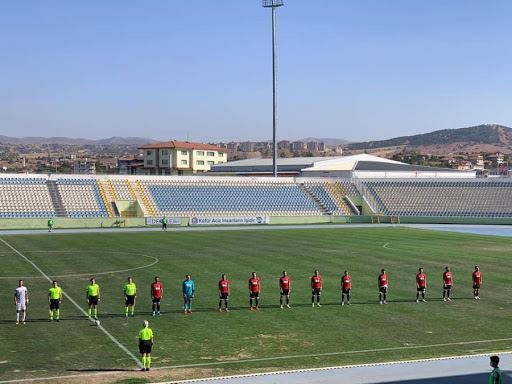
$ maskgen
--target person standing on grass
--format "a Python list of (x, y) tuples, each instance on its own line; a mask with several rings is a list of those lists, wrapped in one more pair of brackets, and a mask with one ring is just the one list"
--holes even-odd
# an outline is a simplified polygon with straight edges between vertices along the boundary
[(55, 313), (55, 320), (59, 323), (60, 315), (60, 305), (62, 302), (62, 289), (58, 285), (58, 281), (54, 280), (48, 294), (49, 313), (49, 317), (50, 321), (53, 321)]
[(491, 356), (490, 359), (490, 365), (493, 369), (493, 370), (490, 375), (488, 380), (488, 384), (503, 384), (504, 382), (504, 378), (503, 371), (498, 367), (499, 363), (500, 360), (498, 356)]
[(388, 276), (384, 268), (383, 270), (382, 268), (381, 273), (378, 277), (379, 298), (379, 301), (381, 305), (383, 304), (387, 304), (387, 300), (388, 288), (389, 281)]
[(195, 288), (195, 284), (193, 280), (191, 280), (191, 275), (187, 274), (185, 279), (182, 284), (182, 290), (184, 301), (184, 313), (187, 314), (191, 314), (192, 312), (192, 300), (194, 297)]
[(443, 300), (446, 301), (451, 301), (450, 294), (451, 296), (451, 291), (453, 284), (453, 275), (448, 266), (445, 267), (445, 271), (443, 274)]
[(128, 282), (124, 285), (125, 307), (125, 317), (128, 317), (128, 314), (130, 311), (131, 317), (134, 317), (134, 312), (136, 300), (137, 290), (136, 285), (133, 281), (132, 277), (128, 277)]
[(475, 266), (475, 270), (472, 275), (473, 285), (473, 290), (474, 298), (478, 300), (480, 299), (479, 292), (480, 294), (480, 289), (482, 282), (482, 275), (479, 266)]
[(90, 283), (87, 288), (86, 293), (86, 299), (88, 303), (88, 317), (90, 321), (92, 315), (96, 321), (98, 319), (97, 313), (98, 311), (98, 306), (100, 299), (100, 288), (96, 281), (94, 277), (90, 279)]
[(164, 214), (164, 217), (162, 219), (162, 230), (167, 230), (168, 219)]
[(425, 296), (426, 292), (427, 284), (426, 274), (424, 272), (423, 268), (419, 268), (419, 272), (416, 276), (416, 283), (417, 289), (416, 298), (416, 302), (419, 303), (419, 298), (421, 293), (423, 303), (424, 302), (426, 302)]
[[(250, 300), (249, 301), (250, 305), (250, 309), (251, 311), (255, 310), (259, 310), (260, 288), (260, 280), (257, 276), (256, 272), (252, 272), (252, 277), (249, 279), (248, 284)], [(253, 302), (254, 300), (254, 304), (253, 306)]]
[(222, 303), (224, 303), (226, 313), (227, 312), (229, 312), (228, 305), (229, 298), (230, 294), (230, 282), (227, 278), (226, 274), (222, 274), (221, 279), (218, 283), (219, 301), (218, 311), (222, 313)]
[(283, 297), (285, 298), (286, 302), (286, 306), (287, 308), (291, 308), (289, 304), (290, 300), (291, 282), (290, 278), (285, 270), (283, 273), (279, 280), (280, 290), (280, 308), (283, 309)]
[(163, 296), (163, 293), (164, 289), (162, 284), (160, 281), (159, 277), (155, 276), (155, 280), (154, 281), (151, 285), (151, 289), (152, 309), (152, 315), (154, 316), (158, 315), (158, 317), (161, 313), (161, 300)]
[(149, 371), (151, 364), (151, 357), (152, 347), (154, 343), (154, 337), (153, 332), (151, 328), (149, 328), (149, 323), (146, 319), (143, 322), (143, 328), (139, 332), (139, 337), (138, 335), (139, 343), (139, 351), (142, 356), (143, 367), (140, 371)]
[(345, 271), (344, 274), (341, 279), (341, 293), (342, 291), (341, 298), (341, 305), (344, 306), (345, 302), (345, 295), (347, 300), (347, 304), (350, 305), (350, 301), (351, 283), (351, 277), (348, 271)]
[(313, 308), (315, 305), (315, 300), (316, 298), (316, 303), (318, 307), (321, 307), (320, 300), (321, 293), (322, 289), (322, 279), (320, 275), (318, 270), (314, 270), (314, 274), (311, 278), (311, 283), (312, 295), (311, 299)]
[(52, 232), (54, 224), (54, 222), (53, 218), (49, 218), (47, 223), (48, 227), (48, 232)]
[(20, 313), (22, 313), (22, 318), (21, 320), (23, 324), (26, 324), (26, 315), (27, 307), (29, 302), (28, 289), (24, 285), (23, 279), (18, 281), (18, 286), (15, 290), (14, 295), (14, 303), (16, 307), (16, 325), (20, 324)]

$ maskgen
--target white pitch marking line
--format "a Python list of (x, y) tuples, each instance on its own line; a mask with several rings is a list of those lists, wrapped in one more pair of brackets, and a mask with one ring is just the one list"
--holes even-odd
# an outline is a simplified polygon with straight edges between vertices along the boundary
[(385, 243), (383, 246), (383, 248), (387, 249), (391, 249), (387, 247), (389, 246), (388, 245), (391, 243)]
[(277, 375), (282, 375), (298, 373), (313, 372), (331, 370), (358, 368), (377, 366), (382, 366), (415, 363), (425, 363), (437, 361), (460, 359), (480, 357), (487, 357), (494, 354), (505, 355), (512, 354), (509, 350), (502, 352), (494, 352), (469, 355), (446, 357), (409, 360), (385, 362), (378, 363), (358, 364), (342, 366), (337, 366), (314, 368), (309, 368), (293, 370), (288, 370), (269, 372), (265, 372), (241, 375), (235, 375), (219, 377), (213, 377), (198, 379), (193, 379), (173, 381), (152, 383), (153, 384), (172, 384), (191, 383), (221, 380), (264, 376)]
[[(235, 375), (183, 380), (155, 383), (152, 384), (171, 384), (190, 383), (208, 381), (227, 379), (249, 377), (263, 376), (270, 375), (289, 374), (305, 372), (310, 372), (330, 370), (358, 368), (362, 367), (381, 366), (403, 364), (428, 362), (459, 359), (478, 357), (486, 357), (492, 355), (505, 355), (512, 354), (512, 351), (494, 351), (492, 352), (476, 354), (421, 359), (384, 362), (376, 363), (358, 364), (339, 366), (300, 369), (257, 373), (242, 375)], [(110, 371), (108, 372), (99, 372), (84, 374), (68, 375), (10, 380), (0, 381), (0, 384), (40, 381), (56, 380), (65, 379), (70, 379), (84, 377), (109, 375), (119, 373), (119, 371)], [(152, 370), (170, 369), (168, 367), (157, 367)]]
[[(128, 269), (103, 272), (94, 273), (94, 272), (89, 273), (77, 274), (54, 275), (55, 278), (79, 277), (88, 276), (96, 276), (103, 275), (114, 274), (132, 271), (142, 269), (148, 268), (156, 264), (161, 260), (153, 256), (141, 254), (140, 256), (150, 258), (154, 260), (153, 262), (147, 265), (137, 267)], [(33, 279), (46, 278), (43, 276), (23, 276), (24, 278), (29, 279)], [(0, 277), (0, 280), (11, 279), (19, 279), (20, 276), (15, 277), (11, 276), (5, 277)], [(47, 254), (51, 252), (45, 251)]]
[[(142, 365), (138, 358), (129, 350), (123, 345), (100, 324), (98, 327), (107, 336), (121, 349), (130, 357), (135, 361), (141, 369)], [(30, 264), (43, 276), (51, 283), (52, 279), (42, 270), (38, 266), (19, 251), (3, 239), (0, 237), (0, 241), (10, 248), (17, 254)], [(88, 316), (84, 309), (77, 304), (73, 299), (62, 290), (62, 294), (67, 296), (68, 300), (82, 313), (86, 316)]]
[(318, 354), (307, 354), (297, 355), (279, 356), (263, 358), (247, 359), (199, 363), (178, 365), (170, 366), (158, 367), (154, 369), (189, 368), (204, 366), (224, 365), (229, 364), (268, 361), (283, 360), (301, 358), (323, 357), (330, 356), (335, 356), (351, 354), (359, 354), (390, 351), (432, 348), (451, 346), (464, 345), (478, 344), (508, 341), (512, 341), (512, 338), (500, 338), (502, 339), (479, 340), (474, 341), (458, 342), (411, 346), (389, 347), (385, 348), (350, 351), (330, 352)]

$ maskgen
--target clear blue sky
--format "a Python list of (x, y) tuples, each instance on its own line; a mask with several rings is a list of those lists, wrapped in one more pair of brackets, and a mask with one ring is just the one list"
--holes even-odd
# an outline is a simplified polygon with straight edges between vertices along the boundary
[[(15, 136), (63, 136), (98, 138), (114, 136), (141, 136), (159, 139), (185, 139), (188, 131), (190, 139), (200, 141), (220, 140), (269, 139), (271, 135), (271, 59), (270, 10), (261, 8), (260, 0), (186, 0), (146, 1), (124, 0), (50, 1), (0, 1), (0, 134)], [(433, 0), (289, 0), (278, 11), (279, 139), (296, 139), (308, 136), (345, 138), (353, 141), (373, 139), (488, 123), (498, 123), (512, 126), (512, 0)]]

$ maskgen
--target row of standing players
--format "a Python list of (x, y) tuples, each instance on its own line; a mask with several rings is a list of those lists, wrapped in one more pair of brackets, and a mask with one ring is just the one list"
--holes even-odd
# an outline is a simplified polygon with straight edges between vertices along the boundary
[[(139, 334), (139, 347), (144, 364), (142, 370), (148, 371), (151, 363), (151, 348), (153, 344), (153, 334), (146, 320)], [(59, 305), (63, 295), (58, 289), (57, 282), (53, 281), (49, 294), (50, 320), (53, 320), (52, 307), (56, 312), (57, 322), (59, 318)], [(255, 272), (249, 281), (250, 298), (250, 309), (259, 309), (259, 281)], [(153, 315), (160, 314), (160, 303), (164, 288), (156, 277), (152, 287)], [(219, 282), (219, 311), (222, 311), (222, 302), (225, 301), (225, 310), (228, 311), (229, 283), (225, 274)], [(416, 278), (417, 291), (416, 302), (418, 302), (421, 294), (422, 302), (426, 301), (425, 296), (427, 284), (425, 272), (420, 268)], [(290, 308), (289, 302), (290, 284), (290, 279), (285, 271), (280, 279), (280, 288), (281, 294), (280, 305), (283, 309), (283, 295), (286, 299), (286, 307)], [(453, 283), (453, 275), (447, 266), (443, 275), (443, 301), (451, 301), (450, 294)], [(386, 304), (388, 281), (387, 275), (383, 269), (378, 279), (380, 304)], [(316, 270), (312, 280), (312, 306), (315, 306), (315, 296), (320, 307), (321, 279)], [(342, 280), (342, 305), (345, 304), (345, 298), (350, 305), (351, 277), (346, 270)], [(498, 368), (499, 356), (491, 356), (491, 365), (494, 369), (488, 382), (500, 382), (503, 372)], [(479, 267), (475, 266), (473, 274), (473, 293), (475, 299), (480, 299), (479, 294), (482, 279)], [(184, 291), (185, 313), (191, 313), (191, 301), (193, 294), (187, 299)], [(26, 294), (26, 303), (24, 299), (23, 322), (25, 324), (25, 314), (28, 301), (28, 293), (21, 280), (18, 288), (23, 287)], [(96, 307), (99, 300), (99, 286), (97, 300), (91, 300), (94, 307), (95, 318), (97, 319), (97, 311)], [(48, 221), (48, 232), (52, 231), (54, 222), (52, 217)], [(164, 216), (162, 223), (162, 229), (166, 230), (168, 219)], [(15, 303), (17, 307), (17, 324), (19, 324), (19, 312), (15, 294)], [(89, 309), (89, 319), (91, 316), (91, 302), (88, 295)], [(58, 299), (52, 299), (51, 289), (54, 288), (53, 298), (58, 296)], [(192, 281), (188, 274), (186, 281)], [(91, 284), (95, 284), (95, 280), (91, 279)], [(135, 304), (134, 296), (132, 310)], [(253, 304), (253, 298), (256, 304), (254, 308)], [(254, 291), (250, 288), (258, 289), (258, 291)], [(127, 317), (128, 305), (125, 313)], [(188, 284), (194, 286), (194, 282)], [(128, 296), (125, 300), (128, 304)], [(189, 306), (187, 310), (187, 301)]]
[[(91, 278), (86, 291), (86, 298), (88, 306), (88, 318), (98, 320), (98, 305), (100, 301), (100, 287), (94, 278)], [(59, 321), (60, 317), (60, 305), (62, 301), (62, 290), (57, 281), (53, 281), (48, 293), (49, 319)], [(20, 313), (23, 316), (21, 320), (25, 324), (26, 310), (28, 303), (28, 291), (21, 279), (14, 293), (14, 302), (16, 306), (16, 324), (20, 323)], [(137, 293), (137, 288), (132, 278), (128, 276), (128, 282), (124, 285), (125, 309), (125, 317), (134, 316)], [(259, 310), (259, 306), (261, 287), (260, 280), (255, 271), (248, 282), (249, 294), (249, 310)], [(192, 314), (192, 302), (195, 292), (195, 282), (191, 279), (191, 275), (187, 274), (182, 284), (182, 291), (184, 302), (183, 309), (185, 314)], [(161, 314), (161, 305), (164, 289), (159, 277), (155, 277), (154, 281), (151, 285), (152, 315), (157, 316)], [(218, 311), (229, 311), (228, 305), (230, 294), (230, 282), (224, 273), (218, 283), (219, 302)], [(280, 308), (290, 307), (291, 277), (284, 271), (279, 280), (280, 294)], [(320, 300), (323, 286), (322, 277), (317, 269), (311, 278), (312, 306), (321, 306)], [(378, 276), (379, 304), (387, 304), (389, 281), (388, 275), (383, 268)], [(341, 278), (341, 305), (350, 304), (350, 298), (352, 287), (352, 278), (348, 270)], [(426, 302), (427, 277), (423, 268), (419, 268), (416, 278), (416, 285), (417, 289), (416, 300)], [(453, 286), (453, 274), (448, 266), (443, 273), (443, 301), (451, 301), (451, 290)], [(472, 276), (474, 299), (480, 299), (480, 289), (482, 282), (482, 274), (479, 267), (475, 266)]]

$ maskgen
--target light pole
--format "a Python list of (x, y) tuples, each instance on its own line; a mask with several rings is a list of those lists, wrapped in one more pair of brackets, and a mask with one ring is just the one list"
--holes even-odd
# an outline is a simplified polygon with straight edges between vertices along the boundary
[(264, 8), (271, 8), (272, 12), (272, 70), (273, 80), (272, 84), (273, 102), (273, 165), (273, 176), (277, 178), (277, 153), (276, 130), (276, 82), (277, 78), (276, 67), (276, 25), (275, 10), (276, 8), (284, 5), (283, 0), (262, 0), (262, 4)]

